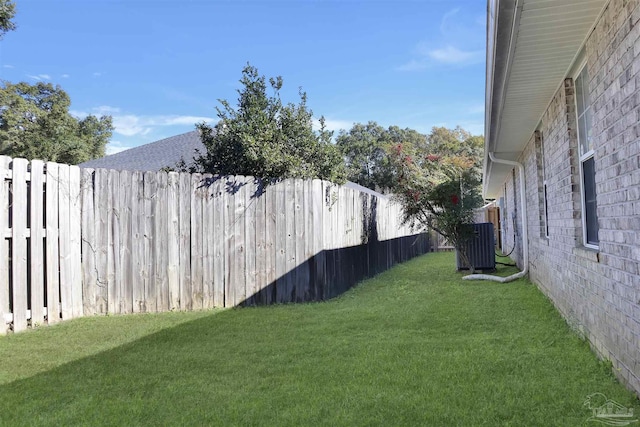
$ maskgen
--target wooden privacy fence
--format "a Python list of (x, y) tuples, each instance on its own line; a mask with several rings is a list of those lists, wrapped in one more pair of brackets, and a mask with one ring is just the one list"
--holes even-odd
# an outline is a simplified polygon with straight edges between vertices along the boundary
[(5, 323), (15, 331), (40, 324), (91, 314), (151, 312), (321, 300), (336, 296), (363, 279), (430, 249), (427, 236), (400, 224), (401, 207), (388, 199), (319, 180), (286, 180), (265, 187), (251, 176), (219, 177), (198, 174), (81, 169), (75, 166), (0, 157), (0, 221), (3, 238), (0, 245), (0, 267), (0, 312)]

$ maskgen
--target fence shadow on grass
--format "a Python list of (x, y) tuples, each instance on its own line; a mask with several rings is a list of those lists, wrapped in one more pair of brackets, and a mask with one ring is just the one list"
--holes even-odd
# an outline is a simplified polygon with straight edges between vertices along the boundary
[(266, 305), (276, 303), (322, 301), (333, 298), (347, 291), (359, 282), (382, 272), (397, 264), (426, 253), (431, 249), (428, 234), (423, 233), (382, 241), (374, 240), (361, 245), (329, 250), (324, 250), (300, 264), (244, 300), (239, 304), (244, 306), (257, 305)]

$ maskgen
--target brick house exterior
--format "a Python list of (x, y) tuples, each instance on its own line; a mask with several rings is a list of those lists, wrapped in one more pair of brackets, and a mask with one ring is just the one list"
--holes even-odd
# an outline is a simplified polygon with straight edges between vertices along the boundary
[[(489, 0), (487, 75), (487, 97), (484, 187), (485, 197), (496, 200), (501, 209), (503, 251), (507, 252), (516, 244), (512, 256), (521, 268), (527, 268), (530, 279), (547, 295), (573, 328), (585, 337), (600, 356), (612, 362), (616, 374), (623, 383), (640, 394), (640, 0)], [(520, 182), (518, 167), (493, 161), (490, 152), (496, 158), (519, 162), (524, 169), (525, 185)], [(524, 187), (526, 219), (524, 225), (519, 198)], [(523, 226), (527, 227), (528, 241), (523, 242)], [(523, 264), (525, 249), (528, 253), (528, 266)]]

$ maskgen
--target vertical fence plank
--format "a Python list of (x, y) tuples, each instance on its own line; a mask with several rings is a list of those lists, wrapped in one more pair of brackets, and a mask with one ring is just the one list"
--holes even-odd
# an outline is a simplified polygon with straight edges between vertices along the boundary
[(13, 292), (13, 326), (15, 332), (23, 330), (27, 328), (27, 312), (28, 308), (27, 293), (27, 242), (26, 238), (27, 228), (27, 204), (16, 201), (27, 201), (27, 168), (28, 162), (24, 159), (14, 159), (12, 163), (13, 167), (12, 192), (13, 202), (11, 207), (12, 229), (12, 274), (13, 284), (12, 288)]
[(70, 215), (70, 196), (71, 198), (69, 166), (60, 163), (58, 172), (59, 188), (58, 198), (59, 202), (59, 242), (60, 272), (60, 286), (61, 316), (63, 320), (69, 319), (73, 317), (71, 284), (73, 280), (73, 276), (71, 262), (71, 256)]
[(169, 296), (169, 310), (176, 310), (180, 308), (180, 272), (179, 261), (180, 239), (179, 208), (179, 174), (175, 172), (169, 172), (167, 179), (167, 222), (168, 228), (167, 251), (168, 258), (167, 263), (167, 272)]
[(203, 308), (203, 277), (202, 270), (203, 266), (202, 257), (203, 259), (202, 211), (203, 189), (200, 188), (202, 181), (202, 174), (191, 174), (190, 197), (191, 210), (190, 213), (190, 232), (191, 236), (190, 245), (190, 260), (192, 289), (191, 293), (192, 299), (192, 309), (199, 310)]
[(145, 273), (143, 279), (143, 289), (141, 297), (143, 301), (144, 312), (154, 312), (157, 310), (156, 279), (156, 257), (158, 246), (163, 246), (162, 237), (155, 235), (156, 230), (155, 223), (157, 211), (158, 191), (156, 178), (157, 178), (156, 172), (144, 172), (143, 204), (144, 216), (144, 256)]
[(45, 293), (44, 286), (44, 233), (43, 224), (44, 202), (43, 196), (44, 186), (44, 171), (43, 162), (39, 160), (33, 160), (31, 163), (30, 209), (30, 274), (31, 296), (31, 324), (35, 327), (43, 324), (44, 320)]
[(104, 169), (97, 169), (95, 172), (95, 197), (96, 241), (95, 248), (96, 264), (96, 285), (95, 300), (96, 313), (105, 314), (108, 312), (108, 267), (109, 227), (109, 214), (111, 207), (109, 204), (109, 194), (108, 171)]
[(278, 257), (279, 246), (277, 244), (277, 230), (276, 232), (278, 214), (276, 205), (278, 191), (276, 185), (269, 185), (262, 196), (265, 200), (265, 251), (267, 255), (265, 262), (265, 272), (266, 274), (265, 283), (268, 288), (265, 294), (265, 304), (270, 304), (276, 302), (276, 282), (277, 278), (276, 271), (276, 260)]
[(46, 263), (47, 269), (46, 273), (47, 291), (47, 324), (53, 324), (59, 321), (61, 315), (60, 306), (59, 259), (59, 165), (52, 162), (46, 162), (46, 193), (45, 197), (46, 209), (45, 217), (46, 229)]
[(192, 299), (191, 269), (190, 264), (191, 259), (190, 255), (191, 241), (190, 230), (191, 186), (190, 174), (184, 173), (180, 173), (180, 189), (179, 194), (180, 198), (179, 207), (180, 239), (180, 310), (192, 310)]
[(213, 252), (214, 227), (213, 190), (213, 176), (205, 173), (202, 177), (201, 191), (202, 189), (202, 230), (201, 230), (203, 242), (203, 268), (202, 272), (203, 288), (203, 308), (210, 308), (214, 307), (214, 289), (213, 268), (214, 250)]
[(144, 184), (142, 180), (143, 176), (141, 172), (134, 170), (131, 174), (131, 188), (130, 197), (131, 217), (130, 221), (131, 237), (131, 282), (130, 286), (131, 290), (131, 297), (132, 311), (136, 313), (145, 311), (144, 289), (147, 259), (146, 261), (144, 246), (144, 225), (145, 221), (144, 202)]
[(234, 302), (234, 306), (239, 305), (246, 297), (246, 259), (245, 255), (247, 248), (246, 244), (245, 221), (247, 213), (247, 209), (245, 197), (246, 187), (246, 177), (242, 176), (234, 176), (234, 182), (238, 189), (235, 198), (236, 206), (236, 210), (234, 226), (235, 232), (237, 237), (235, 243), (235, 258), (237, 265), (236, 274), (236, 293)]
[(267, 251), (266, 243), (266, 198), (262, 186), (262, 182), (258, 181), (255, 190), (254, 202), (255, 206), (255, 225), (256, 235), (255, 246), (256, 250), (255, 259), (255, 288), (254, 303), (260, 305), (265, 304), (265, 299), (268, 285), (267, 278), (267, 259), (269, 255)]
[(234, 194), (232, 198), (233, 202), (231, 206), (233, 213), (230, 218), (233, 237), (231, 241), (229, 256), (230, 263), (229, 274), (230, 306), (237, 306), (245, 297), (245, 276), (246, 262), (244, 253), (245, 249), (244, 218), (245, 215), (244, 176), (233, 176), (229, 178)]
[(303, 213), (304, 231), (306, 237), (304, 240), (303, 257), (305, 261), (307, 276), (304, 291), (304, 301), (315, 301), (315, 282), (316, 278), (314, 254), (314, 241), (316, 232), (313, 228), (313, 221), (314, 217), (313, 206), (313, 180), (306, 180), (303, 187), (304, 199)]
[(132, 301), (133, 296), (132, 287), (132, 257), (131, 248), (132, 244), (131, 231), (131, 194), (132, 190), (131, 183), (131, 172), (123, 169), (120, 173), (119, 208), (119, 226), (118, 230), (120, 237), (120, 248), (119, 252), (120, 262), (120, 313), (131, 313), (133, 304)]
[(308, 292), (309, 273), (307, 260), (305, 254), (305, 241), (307, 238), (305, 227), (305, 218), (306, 214), (304, 188), (304, 181), (300, 179), (296, 179), (293, 183), (294, 187), (294, 211), (295, 217), (294, 221), (295, 225), (295, 260), (294, 289), (295, 297), (291, 301), (300, 302), (305, 301), (305, 296)]
[(244, 242), (245, 268), (245, 282), (244, 303), (247, 305), (254, 305), (253, 297), (256, 293), (256, 255), (257, 251), (256, 244), (256, 202), (255, 198), (256, 188), (254, 177), (246, 177), (244, 185), (242, 188), (245, 197), (244, 230), (245, 241)]
[(285, 250), (286, 256), (285, 273), (285, 291), (284, 302), (291, 302), (295, 301), (295, 296), (296, 288), (295, 288), (297, 272), (296, 271), (296, 250), (295, 210), (295, 180), (288, 178), (285, 182), (285, 201), (284, 208), (286, 216), (285, 224), (286, 230), (286, 239)]
[(214, 307), (225, 307), (225, 251), (226, 241), (225, 218), (226, 210), (225, 199), (222, 187), (222, 179), (216, 178), (212, 185), (213, 221), (213, 238), (212, 240), (213, 262)]
[(120, 312), (119, 302), (120, 300), (120, 267), (119, 250), (120, 244), (119, 237), (119, 219), (120, 211), (118, 202), (119, 200), (119, 176), (118, 171), (112, 170), (108, 170), (108, 221), (109, 225), (108, 230), (108, 252), (107, 256), (108, 270), (107, 278), (108, 284), (108, 313), (112, 314), (116, 314)]
[(168, 176), (166, 172), (156, 172), (157, 192), (157, 200), (154, 215), (155, 255), (155, 262), (154, 271), (155, 275), (156, 305), (153, 307), (154, 311), (166, 311), (170, 309), (169, 275), (168, 266), (169, 262), (167, 241), (169, 221), (167, 216), (168, 210), (168, 195), (167, 191), (168, 181)]
[(313, 244), (312, 248), (313, 258), (314, 284), (313, 291), (315, 300), (321, 300), (323, 296), (323, 292), (325, 285), (325, 261), (323, 221), (324, 205), (324, 199), (322, 181), (316, 179), (311, 182), (312, 188), (312, 220), (310, 221), (312, 228)]
[(6, 239), (9, 228), (8, 214), (10, 206), (9, 197), (8, 179), (12, 176), (9, 167), (11, 160), (8, 156), (0, 156), (0, 335), (4, 335), (7, 331), (5, 316), (10, 315), (9, 306), (9, 251), (8, 240)]
[(98, 273), (96, 265), (98, 256), (96, 252), (97, 245), (96, 238), (96, 230), (98, 223), (95, 213), (94, 184), (94, 169), (83, 169), (81, 178), (82, 212), (81, 229), (82, 243), (81, 250), (82, 248), (83, 304), (83, 315), (91, 315), (96, 313), (96, 296)]
[(80, 168), (77, 166), (69, 166), (69, 232), (71, 280), (71, 309), (73, 317), (81, 317), (83, 312), (82, 289), (81, 241), (81, 189)]
[(275, 263), (275, 280), (276, 286), (274, 302), (279, 303), (287, 302), (287, 283), (286, 279), (287, 265), (287, 237), (286, 186), (286, 181), (282, 181), (275, 185), (273, 191), (275, 199), (274, 214), (276, 218), (275, 231), (275, 248), (276, 252)]
[[(225, 307), (233, 307), (235, 299), (235, 289), (232, 281), (235, 277), (236, 273), (232, 271), (236, 265), (233, 258), (235, 254), (234, 242), (236, 238), (234, 224), (236, 220), (235, 213), (235, 196), (233, 192), (228, 190), (225, 183), (225, 188), (222, 189), (225, 201), (225, 221), (224, 225), (225, 237), (225, 250), (224, 265), (223, 269), (225, 274)], [(224, 177), (225, 180), (233, 179), (233, 177)]]

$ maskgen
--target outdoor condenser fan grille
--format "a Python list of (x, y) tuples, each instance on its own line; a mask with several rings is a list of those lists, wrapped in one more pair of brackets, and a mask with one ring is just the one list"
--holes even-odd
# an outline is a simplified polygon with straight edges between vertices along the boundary
[[(474, 224), (474, 237), (466, 243), (466, 247), (469, 260), (476, 270), (495, 270), (495, 265), (494, 238), (493, 223), (478, 223)], [(469, 269), (464, 266), (459, 253), (457, 251), (457, 270)]]

